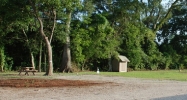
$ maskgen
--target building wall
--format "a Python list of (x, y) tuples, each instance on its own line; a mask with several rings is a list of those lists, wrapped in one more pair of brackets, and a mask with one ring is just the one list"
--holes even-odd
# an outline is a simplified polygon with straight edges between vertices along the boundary
[(119, 72), (127, 72), (127, 62), (120, 62), (119, 67)]
[(120, 62), (116, 59), (115, 58), (112, 62), (112, 71), (117, 72), (127, 72), (127, 62), (126, 61), (122, 62)]

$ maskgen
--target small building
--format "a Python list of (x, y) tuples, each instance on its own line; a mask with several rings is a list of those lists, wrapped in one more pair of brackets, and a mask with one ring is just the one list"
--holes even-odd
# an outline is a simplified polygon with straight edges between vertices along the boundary
[(112, 71), (119, 72), (127, 72), (127, 63), (130, 62), (128, 58), (125, 56), (119, 55), (119, 57), (118, 55), (119, 59), (114, 59), (112, 62)]

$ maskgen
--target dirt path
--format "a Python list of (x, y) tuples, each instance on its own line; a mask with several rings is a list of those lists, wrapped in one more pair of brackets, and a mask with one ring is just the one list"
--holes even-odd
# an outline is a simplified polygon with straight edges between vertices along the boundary
[(60, 76), (56, 78), (59, 80), (67, 80), (65, 79), (71, 80), (71, 82), (75, 82), (76, 85), (76, 81), (72, 81), (73, 80), (79, 80), (79, 82), (83, 80), (85, 80), (89, 82), (100, 83), (106, 83), (104, 84), (94, 85), (90, 84), (89, 86), (77, 86), (55, 87), (36, 87), (38, 88), (32, 87), (17, 88), (13, 87), (0, 87), (0, 100), (187, 100), (187, 82), (172, 81), (164, 80), (157, 80), (139, 79), (135, 78), (113, 77), (108, 77), (97, 75), (80, 75), (75, 76), (74, 75), (70, 76)]

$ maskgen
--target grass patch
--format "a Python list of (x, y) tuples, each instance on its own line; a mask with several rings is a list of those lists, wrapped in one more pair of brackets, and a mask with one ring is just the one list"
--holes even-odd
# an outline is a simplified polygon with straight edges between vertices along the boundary
[[(152, 79), (165, 80), (172, 80), (183, 81), (187, 81), (187, 70), (182, 70), (184, 71), (180, 72), (177, 70), (161, 70), (157, 71), (139, 71), (123, 72), (100, 72), (99, 76), (100, 75), (109, 76), (116, 76), (125, 77), (140, 78)], [(81, 72), (78, 74), (85, 75), (90, 75), (90, 74), (94, 75), (95, 73), (95, 75), (98, 73), (94, 72)]]
[(50, 78), (54, 77), (52, 76), (47, 76), (49, 77), (44, 76), (45, 73), (44, 72), (38, 73), (39, 72), (35, 73), (36, 75), (31, 74), (33, 73), (29, 73), (29, 76), (25, 75), (25, 72), (22, 72), (20, 76), (19, 74), (18, 76), (19, 72), (10, 71), (12, 72), (0, 72), (0, 79), (23, 79), (36, 78), (36, 79), (39, 78), (43, 78), (41, 79), (45, 78), (43, 79), (47, 78), (45, 79)]
[(21, 76), (17, 74), (19, 73), (17, 72), (4, 72), (0, 73), (0, 78), (3, 79), (22, 79), (27, 78), (25, 79), (32, 78), (37, 78), (48, 79), (52, 79), (59, 76), (63, 76), (80, 75), (95, 75), (112, 76), (110, 77), (115, 76), (125, 77), (138, 78), (152, 79), (165, 80), (172, 80), (183, 81), (187, 81), (187, 70), (182, 70), (184, 71), (180, 72), (177, 70), (161, 70), (159, 71), (139, 71), (123, 72), (101, 72), (98, 74), (95, 72), (90, 72), (92, 71), (86, 72), (82, 72), (66, 73), (54, 73), (54, 75), (52, 76), (44, 76), (43, 77), (44, 73), (36, 73), (36, 74), (34, 77), (31, 72), (30, 75), (31, 76), (26, 76), (22, 74)]
[(120, 73), (119, 76), (127, 77), (142, 78), (154, 79), (165, 80), (174, 80), (183, 81), (187, 81), (187, 74), (186, 70), (185, 72), (180, 72), (177, 70), (170, 70), (168, 71), (136, 71), (125, 73)]

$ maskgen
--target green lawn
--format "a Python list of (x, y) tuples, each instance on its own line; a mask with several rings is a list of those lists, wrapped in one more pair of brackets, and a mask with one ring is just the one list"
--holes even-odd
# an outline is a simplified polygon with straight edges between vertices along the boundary
[(44, 73), (36, 73), (36, 74), (34, 77), (31, 72), (30, 75), (30, 76), (21, 75), (20, 77), (18, 74), (18, 72), (6, 72), (0, 73), (0, 79), (7, 78), (55, 78), (56, 76), (77, 75), (95, 75), (112, 76), (110, 77), (115, 76), (125, 77), (140, 78), (150, 79), (167, 80), (172, 80), (183, 81), (187, 81), (187, 70), (183, 70), (182, 72), (179, 72), (179, 70), (161, 70), (159, 71), (139, 71), (123, 72), (101, 72), (98, 74), (95, 72), (80, 72), (76, 73), (78, 72), (70, 73), (54, 73), (54, 75), (52, 76), (44, 76), (43, 77)]
[[(137, 71), (125, 72), (127, 73), (123, 72), (100, 72), (100, 74), (98, 75), (112, 76), (130, 77), (137, 78), (155, 79), (164, 80), (174, 80), (183, 81), (187, 81), (187, 70), (183, 70), (182, 72), (179, 72), (179, 70), (161, 70), (159, 71)], [(79, 74), (98, 74), (95, 72), (82, 72)]]

